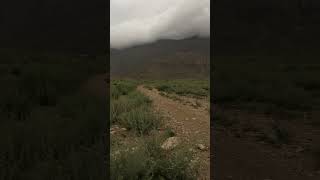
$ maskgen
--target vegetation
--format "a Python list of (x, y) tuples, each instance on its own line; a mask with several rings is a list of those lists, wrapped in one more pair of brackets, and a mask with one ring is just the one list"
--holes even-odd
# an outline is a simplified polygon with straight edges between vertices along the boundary
[(153, 112), (151, 106), (151, 102), (146, 96), (135, 90), (138, 82), (127, 80), (113, 80), (111, 86), (111, 117), (112, 127), (116, 125), (121, 127), (125, 127), (127, 131), (128, 137), (124, 138), (116, 134), (111, 135), (111, 179), (196, 179), (196, 166), (192, 167), (192, 154), (185, 145), (181, 145), (180, 147), (169, 152), (164, 150), (160, 147), (166, 138), (173, 136), (174, 132), (168, 128), (163, 133), (159, 133), (158, 129), (163, 126), (162, 119), (158, 113)]
[(159, 139), (153, 137), (147, 138), (133, 145), (126, 146), (114, 147), (116, 150), (112, 149), (111, 154), (111, 179), (196, 179), (194, 171), (190, 165), (191, 163), (192, 156), (191, 152), (187, 151), (185, 147), (177, 149), (174, 151), (168, 153), (161, 149), (159, 145), (162, 141)]
[(42, 179), (105, 179), (106, 173), (104, 162), (101, 158), (105, 156), (103, 139), (103, 135), (106, 119), (106, 101), (81, 91), (82, 84), (91, 76), (105, 72), (105, 61), (103, 57), (90, 58), (63, 54), (14, 52), (10, 50), (0, 50), (0, 66), (1, 72), (0, 81), (2, 85), (0, 91), (0, 150), (0, 179), (7, 180), (23, 179), (27, 180)]
[(152, 88), (153, 87), (162, 92), (169, 93), (173, 94), (172, 93), (183, 96), (189, 96), (193, 97), (202, 98), (209, 97), (210, 93), (210, 85), (209, 80), (189, 79), (179, 79), (175, 80), (160, 80), (148, 81), (144, 82), (147, 84), (148, 89)]

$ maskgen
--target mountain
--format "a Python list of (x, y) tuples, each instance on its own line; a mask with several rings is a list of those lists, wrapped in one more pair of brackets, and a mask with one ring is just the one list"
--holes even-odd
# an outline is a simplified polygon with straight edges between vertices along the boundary
[(180, 78), (205, 77), (209, 77), (210, 63), (210, 38), (201, 38), (193, 37), (188, 39), (178, 40), (160, 40), (156, 42), (119, 50), (114, 49), (110, 49), (110, 69), (111, 77), (136, 77), (167, 78)]

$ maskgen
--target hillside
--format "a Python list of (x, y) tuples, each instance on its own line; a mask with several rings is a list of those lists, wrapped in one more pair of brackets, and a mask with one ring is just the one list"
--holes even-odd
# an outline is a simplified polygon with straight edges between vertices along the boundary
[(154, 43), (138, 46), (120, 50), (112, 49), (110, 55), (111, 76), (116, 77), (150, 77), (154, 78), (181, 77), (192, 77), (196, 76), (201, 77), (208, 77), (209, 73), (210, 51), (210, 42), (209, 38), (199, 38), (193, 37), (182, 40), (161, 40)]

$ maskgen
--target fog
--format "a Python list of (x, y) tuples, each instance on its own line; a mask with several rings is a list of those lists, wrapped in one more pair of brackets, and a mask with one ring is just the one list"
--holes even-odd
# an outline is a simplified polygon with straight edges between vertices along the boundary
[(184, 39), (193, 36), (206, 37), (210, 36), (210, 0), (110, 0), (110, 44), (111, 48), (119, 49), (141, 44), (150, 43), (160, 39)]

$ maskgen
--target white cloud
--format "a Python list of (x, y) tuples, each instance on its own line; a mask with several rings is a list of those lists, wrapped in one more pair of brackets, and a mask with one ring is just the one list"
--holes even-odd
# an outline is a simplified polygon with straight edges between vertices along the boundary
[(152, 42), (161, 39), (181, 39), (196, 35), (201, 36), (210, 36), (210, 0), (111, 0), (110, 3), (111, 7), (110, 32), (111, 48), (124, 48), (130, 46)]

